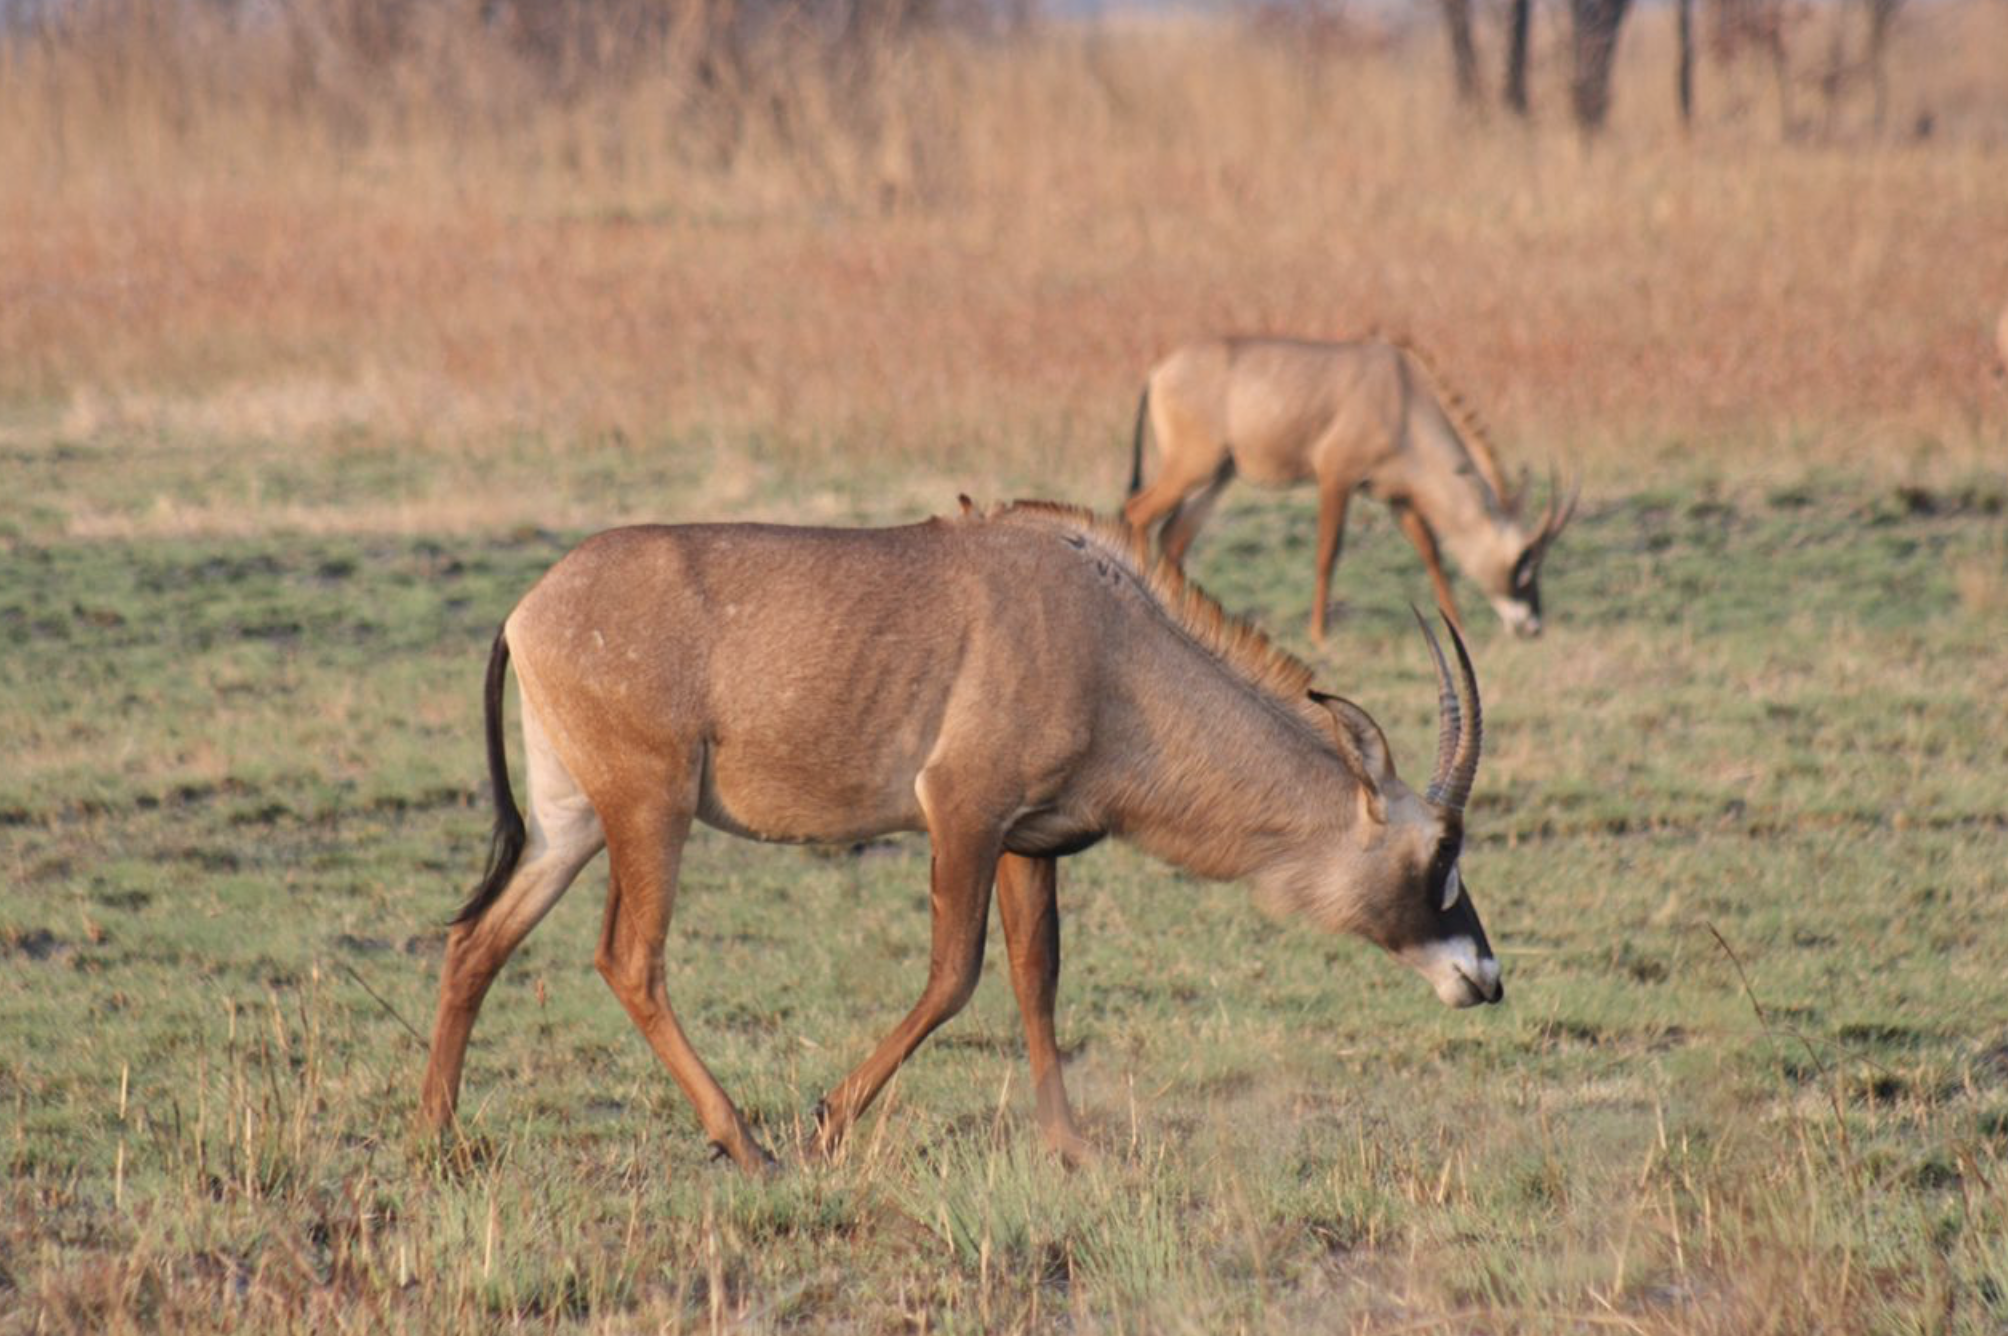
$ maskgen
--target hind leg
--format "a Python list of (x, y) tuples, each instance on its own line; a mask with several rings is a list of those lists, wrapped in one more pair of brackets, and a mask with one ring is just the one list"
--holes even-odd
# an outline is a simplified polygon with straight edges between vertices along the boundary
[(1311, 638), (1319, 643), (1324, 642), (1329, 609), (1331, 580), (1341, 552), (1343, 534), (1351, 491), (1351, 487), (1339, 485), (1320, 487), (1319, 534), (1314, 602), (1311, 620)]
[(1184, 495), (1201, 484), (1202, 479), (1180, 477), (1167, 472), (1139, 493), (1126, 501), (1122, 510), (1123, 519), (1131, 528), (1147, 533), (1163, 518), (1177, 510)]
[(1222, 460), (1211, 478), (1195, 493), (1187, 497), (1175, 510), (1165, 524), (1161, 537), (1162, 554), (1174, 565), (1182, 567), (1185, 555), (1200, 528), (1210, 515), (1222, 492), (1235, 475), (1235, 467), (1231, 457)]
[(455, 925), (449, 932), (421, 1105), (421, 1121), (432, 1129), (444, 1129), (454, 1118), (469, 1035), (486, 993), (505, 961), (572, 883), (580, 869), (604, 846), (600, 823), (588, 799), (555, 754), (531, 704), (526, 700), (523, 707), (523, 731), (528, 761), (528, 839), (524, 854), (501, 894), (476, 921)]
[(1122, 508), (1123, 519), (1132, 528), (1146, 533), (1162, 519), (1168, 532), (1183, 512), (1186, 498), (1212, 485), (1217, 486), (1221, 471), (1233, 468), (1225, 447), (1189, 425), (1169, 418), (1154, 425), (1162, 466), (1158, 477), (1148, 486), (1128, 499)]
[(610, 887), (606, 915), (595, 965), (638, 1029), (691, 1102), (711, 1142), (747, 1171), (765, 1170), (775, 1164), (739, 1110), (689, 1042), (671, 1006), (665, 983), (664, 944), (674, 902), (681, 851), (694, 815), (697, 783), (692, 773), (685, 791), (629, 804), (609, 820)]

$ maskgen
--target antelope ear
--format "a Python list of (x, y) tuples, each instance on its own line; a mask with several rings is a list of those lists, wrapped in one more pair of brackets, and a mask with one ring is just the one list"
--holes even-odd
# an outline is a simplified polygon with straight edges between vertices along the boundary
[(1311, 690), (1310, 698), (1325, 709), (1331, 720), (1333, 742), (1340, 759), (1361, 785), (1363, 804), (1375, 823), (1386, 824), (1382, 787), (1394, 774), (1387, 742), (1379, 726), (1362, 708), (1341, 697)]

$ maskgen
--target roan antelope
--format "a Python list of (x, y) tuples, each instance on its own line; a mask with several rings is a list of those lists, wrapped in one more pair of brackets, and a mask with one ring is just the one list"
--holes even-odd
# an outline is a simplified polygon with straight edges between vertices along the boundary
[[(1459, 873), (1463, 810), (1480, 760), (1481, 718), (1475, 672), (1455, 632), (1465, 703), (1425, 622), (1440, 682), (1440, 733), (1434, 775), (1421, 794), (1398, 779), (1382, 730), (1355, 704), (1310, 690), (1310, 670), (1219, 609), (1124, 526), (1072, 509), (1027, 502), (979, 513), (879, 531), (720, 525), (621, 528), (590, 538), (556, 564), (511, 612), (495, 641), (485, 686), (485, 734), (497, 813), (488, 872), (450, 929), (421, 1108), (426, 1123), (442, 1129), (453, 1120), (470, 1029), (496, 971), (602, 846), (610, 852), (610, 886), (596, 966), (690, 1100), (711, 1140), (746, 1170), (773, 1163), (748, 1123), (699, 1057), (671, 1010), (662, 957), (684, 843), (694, 819), (754, 840), (839, 843), (920, 830), (932, 840), (932, 947), (926, 983), (914, 1008), (818, 1106), (812, 1149), (827, 1154), (922, 1038), (961, 1009), (977, 984), (993, 884), (1028, 1043), (1038, 1121), (1047, 1142), (1070, 1159), (1088, 1153), (1065, 1095), (1052, 1019), (1060, 955), (1055, 862), (1113, 833), (1205, 878), (1251, 880), (1267, 903), (1375, 942), (1421, 972), (1451, 1006), (1501, 1000), (1499, 967)], [(513, 659), (518, 680), (530, 794), (527, 826), (512, 797), (502, 728), (504, 675)]]
[[(1439, 603), (1456, 619), (1456, 606), (1438, 554), (1439, 539), (1484, 593), (1506, 625), (1519, 636), (1539, 635), (1542, 623), (1538, 578), (1542, 559), (1575, 510), (1574, 495), (1563, 506), (1555, 487), (1539, 524), (1530, 532), (1522, 526), (1519, 497), (1508, 493), (1487, 440), (1413, 347), (1385, 340), (1336, 343), (1267, 338), (1229, 338), (1198, 341), (1178, 348), (1149, 371), (1138, 407), (1133, 443), (1133, 469), (1123, 518), (1143, 531), (1162, 519), (1163, 554), (1178, 565), (1226, 484), (1238, 475), (1261, 487), (1286, 487), (1314, 481), (1319, 493), (1319, 538), (1311, 636), (1324, 639), (1331, 577), (1339, 558), (1348, 503), (1356, 490), (1387, 502), (1428, 569)], [(1145, 437), (1155, 441), (1162, 463), (1155, 481), (1143, 487)]]

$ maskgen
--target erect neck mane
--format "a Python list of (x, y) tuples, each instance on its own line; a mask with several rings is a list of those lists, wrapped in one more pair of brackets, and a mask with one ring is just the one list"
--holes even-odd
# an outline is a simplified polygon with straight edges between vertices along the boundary
[(1259, 628), (1226, 613), (1221, 606), (1168, 561), (1150, 555), (1147, 535), (1083, 508), (1042, 501), (1017, 501), (995, 507), (973, 518), (973, 522), (1059, 529), (1076, 535), (1129, 572), (1175, 626), (1252, 689), (1303, 719), (1314, 672), (1304, 662), (1275, 646)]
[(1500, 516), (1509, 518), (1514, 512), (1514, 499), (1509, 492), (1490, 433), (1474, 409), (1419, 345), (1404, 337), (1389, 334), (1385, 340), (1400, 351), (1420, 374), (1421, 385), (1430, 391), (1454, 429), (1459, 442), (1491, 494)]

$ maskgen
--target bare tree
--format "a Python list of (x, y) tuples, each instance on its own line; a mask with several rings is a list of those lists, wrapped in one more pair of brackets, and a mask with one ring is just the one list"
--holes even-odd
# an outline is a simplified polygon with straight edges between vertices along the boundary
[(1889, 95), (1886, 57), (1891, 28), (1904, 0), (1865, 0), (1868, 12), (1868, 31), (1864, 59), (1870, 72), (1874, 98), (1873, 123), (1878, 130), (1883, 128), (1887, 112)]
[(1477, 106), (1481, 97), (1477, 57), (1472, 27), (1470, 0), (1439, 0), (1450, 40), (1456, 93), (1459, 104), (1468, 108)]
[[(1851, 1), (1832, 7), (1830, 44), (1826, 67), (1819, 82), (1824, 99), (1824, 131), (1830, 135), (1840, 127), (1844, 105), (1865, 75), (1872, 91), (1872, 123), (1877, 132), (1885, 127), (1888, 111), (1889, 87), (1886, 57), (1893, 26), (1905, 0), (1862, 0), (1858, 6)], [(1855, 25), (1852, 21), (1857, 6), (1865, 16), (1859, 48), (1853, 38)]]
[(1610, 81), (1620, 27), (1631, 0), (1571, 0), (1573, 69), (1571, 90), (1573, 111), (1579, 126), (1586, 134), (1600, 130), (1607, 119), (1610, 102)]
[(1694, 34), (1693, 19), (1693, 0), (1678, 0), (1677, 11), (1678, 53), (1677, 78), (1677, 98), (1683, 132), (1691, 128), (1693, 115)]
[(1510, 110), (1524, 118), (1530, 111), (1527, 84), (1527, 66), (1531, 19), (1532, 0), (1510, 0), (1508, 12), (1508, 37), (1503, 99)]
[(1795, 129), (1787, 31), (1793, 17), (1786, 12), (1785, 0), (1710, 0), (1709, 10), (1712, 21), (1711, 40), (1715, 56), (1721, 63), (1733, 60), (1747, 50), (1758, 50), (1768, 59), (1777, 91), (1781, 130), (1789, 137)]

